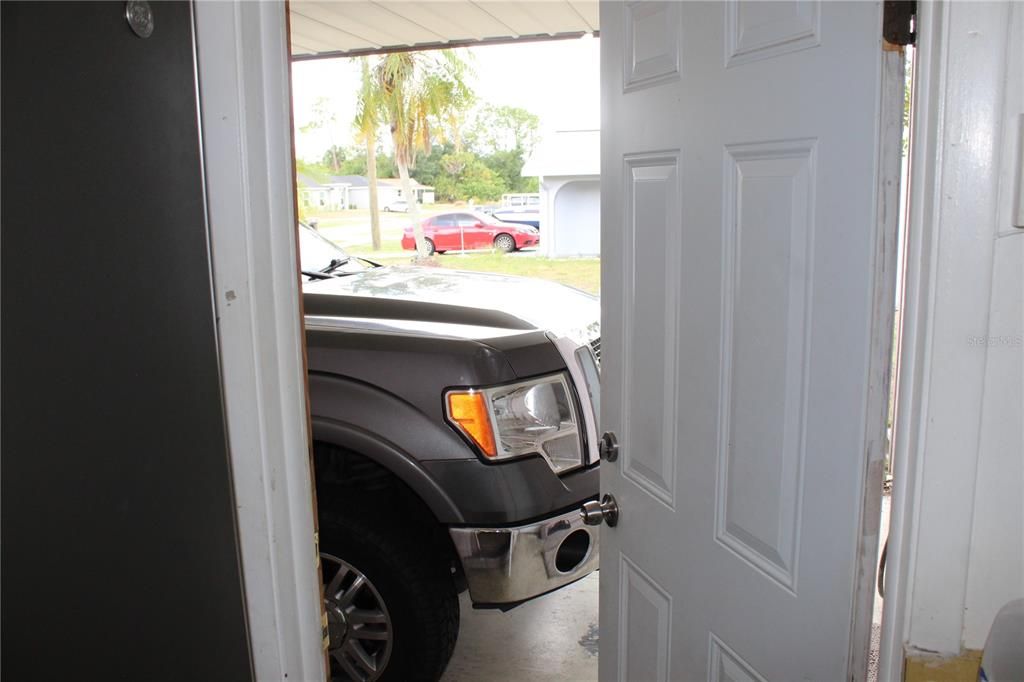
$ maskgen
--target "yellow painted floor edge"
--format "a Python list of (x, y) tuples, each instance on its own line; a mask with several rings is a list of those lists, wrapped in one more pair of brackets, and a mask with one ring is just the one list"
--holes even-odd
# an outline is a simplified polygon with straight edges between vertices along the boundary
[(977, 682), (982, 656), (981, 650), (965, 650), (959, 656), (951, 657), (944, 657), (922, 654), (908, 655), (905, 660), (904, 682)]

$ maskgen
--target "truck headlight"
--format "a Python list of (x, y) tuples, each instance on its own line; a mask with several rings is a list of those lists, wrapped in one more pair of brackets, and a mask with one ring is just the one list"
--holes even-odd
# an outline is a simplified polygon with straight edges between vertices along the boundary
[(500, 460), (535, 454), (541, 454), (557, 474), (582, 465), (582, 448), (577, 410), (564, 373), (508, 385), (482, 389), (459, 389), (446, 393), (446, 412), (448, 420), (478, 447), (487, 459)]

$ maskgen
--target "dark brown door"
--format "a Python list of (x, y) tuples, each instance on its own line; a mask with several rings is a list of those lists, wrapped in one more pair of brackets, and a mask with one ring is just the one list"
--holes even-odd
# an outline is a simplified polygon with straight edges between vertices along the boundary
[(150, 38), (135, 36), (125, 19), (125, 3), (3, 3), (2, 8), (2, 610), (3, 679), (242, 680), (252, 679), (218, 365), (198, 125), (191, 8), (188, 3), (151, 3), (155, 26)]

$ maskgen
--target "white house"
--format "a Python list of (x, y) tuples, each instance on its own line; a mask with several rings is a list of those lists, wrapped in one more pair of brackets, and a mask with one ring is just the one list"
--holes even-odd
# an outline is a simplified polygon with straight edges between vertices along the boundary
[[(401, 180), (393, 178), (379, 178), (378, 183), (378, 200), (381, 210), (389, 204), (403, 199), (402, 193)], [(369, 209), (369, 190), (367, 178), (360, 176), (345, 176), (351, 178), (357, 178), (362, 183), (352, 185), (349, 189), (349, 207), (354, 208)], [(423, 185), (413, 179), (412, 184), (413, 192), (416, 196), (417, 201), (422, 204), (433, 204), (435, 200), (434, 187)]]
[(541, 199), (540, 204), (542, 235), (539, 252), (549, 256), (595, 256), (600, 254), (600, 130), (567, 130), (556, 132), (545, 137), (524, 165), (522, 175), (539, 177)]
[[(324, 210), (369, 209), (369, 183), (366, 177), (356, 175), (332, 176), (325, 182), (320, 182), (305, 173), (297, 173), (297, 181), (300, 204), (303, 208)], [(378, 201), (381, 209), (390, 204), (403, 198), (400, 179), (387, 178), (378, 180)], [(435, 200), (434, 188), (412, 180), (414, 194), (420, 204), (433, 204)]]
[(307, 209), (332, 210), (342, 210), (350, 206), (349, 190), (353, 183), (351, 179), (359, 179), (359, 176), (333, 176), (326, 182), (321, 182), (310, 176), (300, 172), (296, 176), (300, 206)]

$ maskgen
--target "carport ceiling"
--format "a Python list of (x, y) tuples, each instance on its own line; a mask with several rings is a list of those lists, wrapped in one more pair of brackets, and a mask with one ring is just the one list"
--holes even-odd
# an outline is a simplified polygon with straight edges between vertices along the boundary
[(337, 0), (333, 1), (291, 0), (290, 7), (292, 57), (297, 60), (357, 55), (389, 51), (570, 38), (598, 31), (598, 0), (553, 0), (516, 2), (504, 0)]

